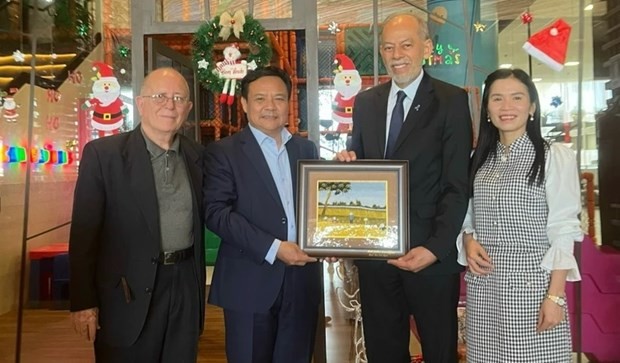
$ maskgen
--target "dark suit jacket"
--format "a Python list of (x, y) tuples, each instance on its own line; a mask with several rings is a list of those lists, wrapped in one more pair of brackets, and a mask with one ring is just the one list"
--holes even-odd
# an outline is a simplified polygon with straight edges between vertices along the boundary
[[(462, 225), (468, 202), (468, 174), (469, 158), (472, 145), (472, 127), (467, 95), (465, 90), (432, 78), (425, 72), (405, 121), (400, 132), (392, 159), (409, 161), (410, 221), (410, 247), (424, 246), (437, 256), (438, 262), (421, 272), (441, 274), (461, 271), (461, 267), (457, 264), (455, 241)], [(353, 114), (353, 126), (350, 150), (355, 151), (358, 159), (383, 159), (386, 140), (386, 114), (391, 81), (362, 92), (356, 96)]]
[[(151, 300), (151, 292), (156, 280), (157, 263), (152, 260), (159, 255), (161, 243), (158, 206), (152, 166), (143, 135), (138, 128), (130, 132), (94, 140), (86, 145), (83, 152), (75, 191), (72, 222), (70, 234), (70, 294), (71, 312), (95, 307), (99, 307), (99, 323), (102, 328), (96, 337), (111, 345), (128, 346), (135, 342), (143, 328)], [(194, 211), (194, 256), (197, 274), (197, 281), (188, 281), (199, 289), (200, 318), (201, 330), (204, 319), (205, 270), (204, 255), (204, 233), (201, 204), (202, 194), (202, 147), (180, 134), (180, 151), (185, 159), (193, 197)], [(123, 278), (130, 292), (130, 302), (127, 302), (123, 287)]]
[[(271, 308), (281, 289), (286, 269), (288, 278), (292, 279), (296, 287), (294, 304), (318, 304), (320, 297), (320, 286), (319, 263), (312, 263), (302, 267), (286, 267), (278, 258), (272, 266), (264, 259), (275, 238), (287, 241), (287, 219), (274, 181), (262, 151), (248, 126), (239, 133), (208, 145), (205, 152), (204, 198), (207, 227), (222, 238), (216, 262), (208, 301), (223, 308), (243, 312), (264, 312)], [(297, 190), (297, 160), (318, 158), (315, 145), (310, 141), (294, 136), (286, 145), (291, 168), (293, 188)]]

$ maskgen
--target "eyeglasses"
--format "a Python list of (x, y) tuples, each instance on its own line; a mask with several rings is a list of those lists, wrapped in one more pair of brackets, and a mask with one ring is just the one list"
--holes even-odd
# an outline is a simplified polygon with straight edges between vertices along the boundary
[(162, 105), (166, 104), (168, 100), (172, 100), (174, 105), (185, 105), (188, 101), (189, 103), (189, 99), (190, 98), (177, 95), (175, 95), (171, 97), (169, 97), (164, 94), (155, 94), (151, 95), (144, 95), (140, 97), (142, 97), (151, 99), (154, 104), (158, 105)]

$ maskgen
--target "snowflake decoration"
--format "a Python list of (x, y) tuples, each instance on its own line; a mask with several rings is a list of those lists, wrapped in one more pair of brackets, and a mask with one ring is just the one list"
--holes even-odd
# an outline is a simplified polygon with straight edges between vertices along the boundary
[(328, 29), (332, 35), (333, 33), (334, 35), (341, 31), (338, 27), (338, 25), (335, 21), (331, 21), (328, 27)]
[(16, 62), (23, 63), (25, 60), (25, 55), (19, 50), (15, 50), (17, 51), (14, 51), (12, 56), (15, 61)]
[(477, 22), (473, 24), (476, 32), (481, 32), (485, 31), (486, 27), (486, 24), (483, 24), (479, 22)]

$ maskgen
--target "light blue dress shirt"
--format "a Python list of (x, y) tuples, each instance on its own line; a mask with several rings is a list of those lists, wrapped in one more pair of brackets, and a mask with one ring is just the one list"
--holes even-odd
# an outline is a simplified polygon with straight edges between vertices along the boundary
[[(386, 123), (386, 130), (390, 130), (390, 126), (392, 113), (397, 100), (397, 92), (401, 90), (407, 95), (403, 102), (404, 115), (406, 120), (408, 113), (412, 106), (418, 108), (415, 110), (419, 109), (419, 105), (413, 106), (412, 104), (424, 74), (424, 71), (422, 70), (417, 78), (409, 85), (403, 89), (399, 88), (393, 80), (388, 98), (387, 112)], [(387, 149), (387, 140), (390, 133), (386, 132), (385, 139), (386, 143), (385, 144)]]
[[(278, 150), (276, 140), (254, 127), (249, 125), (251, 132), (257, 141), (266, 160), (273, 179), (275, 184), (287, 218), (287, 241), (296, 241), (296, 226), (295, 209), (291, 170), (286, 144), (292, 137), (289, 131), (285, 128), (282, 129), (281, 136), (282, 144)], [(276, 238), (264, 259), (271, 264), (274, 263), (281, 241)]]

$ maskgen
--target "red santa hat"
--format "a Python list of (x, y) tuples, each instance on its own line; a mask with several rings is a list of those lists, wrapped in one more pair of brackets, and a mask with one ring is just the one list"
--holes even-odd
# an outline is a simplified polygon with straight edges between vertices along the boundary
[(99, 80), (116, 80), (116, 78), (113, 73), (113, 70), (112, 66), (102, 62), (93, 62), (93, 70), (98, 72), (97, 77), (98, 75)]
[(532, 35), (527, 42), (523, 45), (523, 49), (529, 54), (554, 70), (559, 72), (563, 68), (566, 58), (567, 49), (569, 38), (571, 31), (571, 26), (561, 19), (559, 19), (549, 26)]
[(355, 66), (353, 62), (349, 57), (344, 54), (336, 54), (335, 57), (334, 63), (336, 67), (335, 73), (343, 73), (347, 74), (347, 73), (351, 74), (352, 73), (357, 74), (357, 72)]

